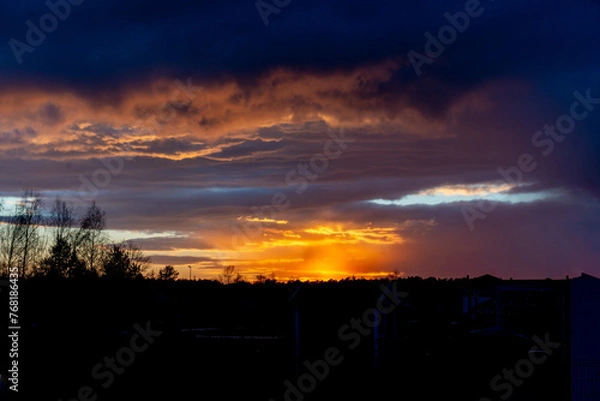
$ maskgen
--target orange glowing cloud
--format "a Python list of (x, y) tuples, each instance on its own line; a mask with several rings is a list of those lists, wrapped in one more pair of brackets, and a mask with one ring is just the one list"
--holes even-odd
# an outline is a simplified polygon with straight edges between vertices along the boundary
[[(23, 157), (59, 159), (101, 157), (107, 153), (119, 152), (131, 156), (139, 155), (168, 158), (175, 160), (196, 157), (207, 157), (220, 151), (224, 145), (215, 142), (217, 138), (228, 137), (251, 138), (259, 128), (283, 124), (295, 124), (321, 120), (333, 127), (374, 128), (386, 131), (401, 130), (409, 134), (426, 135), (442, 135), (462, 111), (489, 106), (483, 89), (458, 98), (449, 110), (451, 120), (432, 118), (411, 103), (412, 93), (408, 90), (393, 97), (379, 95), (380, 87), (390, 84), (395, 73), (405, 67), (393, 59), (348, 70), (329, 72), (308, 72), (279, 68), (267, 72), (250, 82), (242, 83), (232, 78), (204, 82), (190, 78), (183, 80), (158, 79), (98, 93), (94, 97), (65, 89), (26, 86), (0, 91), (0, 130), (6, 138), (0, 144), (0, 152), (28, 148)], [(193, 146), (177, 152), (152, 152), (147, 143), (163, 139), (180, 139)]]

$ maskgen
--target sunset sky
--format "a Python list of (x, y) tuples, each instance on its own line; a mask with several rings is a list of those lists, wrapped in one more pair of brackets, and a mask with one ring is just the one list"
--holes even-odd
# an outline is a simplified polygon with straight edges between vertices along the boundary
[[(146, 1), (78, 0), (56, 9), (59, 17), (43, 18), (51, 9), (41, 0), (0, 2), (0, 196), (9, 202), (31, 186), (44, 194), (47, 204), (57, 195), (71, 202), (80, 214), (93, 199), (105, 210), (112, 238), (135, 240), (158, 267), (174, 264), (187, 279), (189, 264), (196, 278), (214, 278), (224, 265), (235, 265), (247, 278), (274, 273), (279, 280), (385, 276), (394, 270), (405, 276), (463, 277), (490, 274), (506, 278), (539, 278), (600, 273), (600, 4), (597, 0), (524, 1), (393, 1), (311, 0), (259, 2), (263, 16), (253, 0), (150, 2)], [(43, 23), (48, 32), (27, 32)], [(459, 28), (441, 29), (452, 20)], [(432, 36), (441, 48), (431, 45), (425, 49)]]

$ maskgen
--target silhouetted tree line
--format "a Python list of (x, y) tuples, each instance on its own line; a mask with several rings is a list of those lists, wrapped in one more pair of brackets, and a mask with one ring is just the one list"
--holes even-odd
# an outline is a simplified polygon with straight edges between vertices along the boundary
[(44, 209), (42, 194), (27, 189), (11, 211), (5, 205), (0, 203), (0, 263), (2, 275), (7, 274), (9, 268), (17, 267), (21, 277), (41, 276), (59, 278), (107, 277), (114, 278), (143, 278), (150, 265), (150, 258), (144, 255), (141, 249), (131, 241), (113, 243), (105, 231), (106, 225), (105, 212), (93, 201), (82, 216), (77, 217), (72, 206), (60, 198), (56, 198), (49, 210)]

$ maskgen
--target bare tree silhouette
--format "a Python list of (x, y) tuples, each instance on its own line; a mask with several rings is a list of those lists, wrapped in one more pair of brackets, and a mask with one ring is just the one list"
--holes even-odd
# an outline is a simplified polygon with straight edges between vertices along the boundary
[(244, 277), (236, 270), (234, 265), (228, 265), (223, 268), (222, 274), (218, 275), (218, 280), (223, 284), (228, 284), (240, 282), (244, 280)]

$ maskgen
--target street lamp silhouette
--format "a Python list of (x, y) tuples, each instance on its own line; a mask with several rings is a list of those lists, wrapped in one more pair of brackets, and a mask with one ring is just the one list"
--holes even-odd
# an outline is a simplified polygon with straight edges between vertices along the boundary
[(190, 265), (188, 265), (189, 271), (189, 279), (191, 282), (191, 272), (192, 266)]

